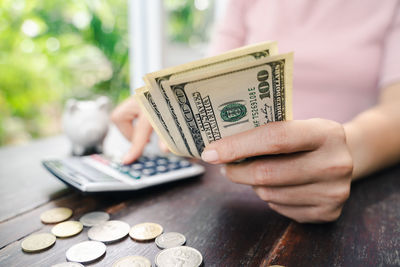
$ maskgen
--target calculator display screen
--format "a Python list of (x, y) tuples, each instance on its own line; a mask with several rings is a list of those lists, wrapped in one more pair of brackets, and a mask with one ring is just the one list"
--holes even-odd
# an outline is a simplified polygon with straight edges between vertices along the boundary
[(60, 161), (62, 162), (61, 166), (65, 165), (64, 166), (64, 168), (68, 168), (70, 172), (72, 170), (73, 172), (78, 173), (86, 178), (87, 180), (95, 182), (98, 181), (104, 181), (115, 180), (115, 179), (104, 173), (96, 169), (89, 165), (84, 163), (81, 159), (77, 158), (67, 158)]

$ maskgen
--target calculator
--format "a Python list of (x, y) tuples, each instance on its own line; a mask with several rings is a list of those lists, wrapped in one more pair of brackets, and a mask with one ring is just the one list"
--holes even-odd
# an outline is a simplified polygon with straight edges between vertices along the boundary
[(204, 167), (198, 164), (189, 161), (185, 159), (170, 155), (150, 155), (142, 156), (132, 164), (126, 165), (121, 164), (101, 154), (94, 154), (89, 156), (77, 157), (69, 157), (61, 159), (50, 159), (41, 161), (45, 168), (62, 181), (78, 189), (83, 192), (94, 192), (123, 191), (136, 190), (173, 181), (197, 176), (204, 173)]

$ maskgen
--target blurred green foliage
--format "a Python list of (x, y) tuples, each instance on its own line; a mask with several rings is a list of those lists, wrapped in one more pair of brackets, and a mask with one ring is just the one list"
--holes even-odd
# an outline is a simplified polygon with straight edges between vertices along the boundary
[(57, 0), (1, 0), (0, 5), (0, 144), (21, 142), (31, 138), (52, 134), (60, 130), (60, 118), (64, 101), (70, 97), (89, 97), (95, 94), (106, 94), (116, 101), (129, 95), (127, 16), (126, 0), (101, 0), (95, 1), (71, 0), (67, 1)]
[[(127, 0), (0, 0), (0, 145), (25, 142), (31, 139), (60, 132), (60, 119), (64, 103), (69, 97), (82, 98), (89, 98), (99, 94), (108, 96), (116, 103), (129, 96), (129, 85)], [(196, 0), (187, 1), (181, 0), (164, 0), (164, 4), (168, 14), (167, 32), (169, 40), (188, 43), (195, 41), (203, 41), (207, 38), (204, 30), (207, 25), (209, 13), (197, 10), (195, 6)], [(207, 4), (209, 0), (201, 0), (200, 3)]]
[(195, 45), (199, 43), (205, 43), (209, 40), (211, 25), (213, 21), (213, 6), (210, 0), (194, 0), (190, 1), (178, 0), (164, 0), (164, 5), (167, 11), (168, 18), (167, 29), (167, 37), (173, 42), (177, 42), (186, 43), (190, 45)]

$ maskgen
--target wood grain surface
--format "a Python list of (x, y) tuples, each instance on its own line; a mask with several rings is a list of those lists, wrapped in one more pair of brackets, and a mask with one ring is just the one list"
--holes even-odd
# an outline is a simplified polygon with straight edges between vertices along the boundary
[[(20, 164), (19, 180), (24, 176), (35, 184), (32, 190), (26, 188), (19, 190), (15, 182), (7, 184), (4, 180), (11, 178), (1, 176), (2, 192), (13, 192), (0, 196), (2, 211), (0, 225), (0, 266), (47, 266), (66, 261), (65, 253), (68, 248), (79, 242), (88, 240), (86, 227), (78, 236), (62, 239), (58, 239), (53, 247), (40, 253), (26, 253), (21, 250), (21, 241), (30, 234), (40, 232), (50, 232), (52, 225), (41, 224), (39, 216), (42, 212), (54, 207), (68, 207), (74, 210), (73, 219), (78, 220), (83, 213), (96, 210), (103, 210), (111, 213), (111, 219), (124, 221), (131, 225), (143, 222), (155, 222), (161, 224), (166, 232), (175, 231), (183, 233), (187, 239), (187, 245), (198, 249), (204, 257), (204, 266), (268, 266), (274, 264), (289, 266), (400, 266), (400, 166), (393, 167), (353, 184), (352, 193), (339, 220), (334, 223), (318, 225), (296, 223), (270, 210), (264, 202), (259, 199), (248, 186), (233, 184), (220, 175), (218, 166), (206, 165), (207, 172), (203, 176), (129, 193), (91, 195), (82, 195), (72, 190), (68, 190), (61, 184), (57, 185), (54, 192), (48, 192), (48, 181), (57, 181), (49, 174), (44, 174), (41, 165), (33, 165), (29, 171), (23, 170), (23, 160)], [(107, 244), (107, 254), (99, 260), (84, 266), (111, 266), (117, 259), (129, 255), (141, 255), (147, 257), (154, 263), (154, 257), (160, 251), (154, 242), (140, 243), (133, 241), (129, 236), (118, 242)], [(28, 203), (33, 195), (36, 202), (39, 192), (44, 200), (41, 204), (31, 205), (29, 209), (22, 209), (19, 203)], [(18, 174), (18, 159), (14, 158), (13, 170)], [(24, 149), (19, 148), (19, 154), (11, 150), (10, 155), (22, 154)], [(2, 168), (9, 168), (3, 162), (4, 158), (0, 157)], [(32, 147), (26, 146), (25, 156)], [(35, 179), (35, 174), (41, 174), (41, 179)], [(2, 170), (2, 174), (11, 170)], [(57, 193), (60, 189), (63, 193)]]

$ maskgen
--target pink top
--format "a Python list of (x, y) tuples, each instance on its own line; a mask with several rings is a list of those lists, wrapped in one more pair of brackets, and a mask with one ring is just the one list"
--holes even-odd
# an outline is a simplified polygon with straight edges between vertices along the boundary
[(210, 55), (248, 44), (269, 40), (277, 40), (280, 53), (294, 51), (293, 119), (303, 119), (317, 117), (346, 122), (362, 111), (374, 105), (377, 101), (379, 90), (392, 83), (400, 81), (400, 0), (335, 0), (331, 1), (303, 0), (232, 0), (227, 7), (226, 14), (216, 29), (216, 34), (212, 43)]

